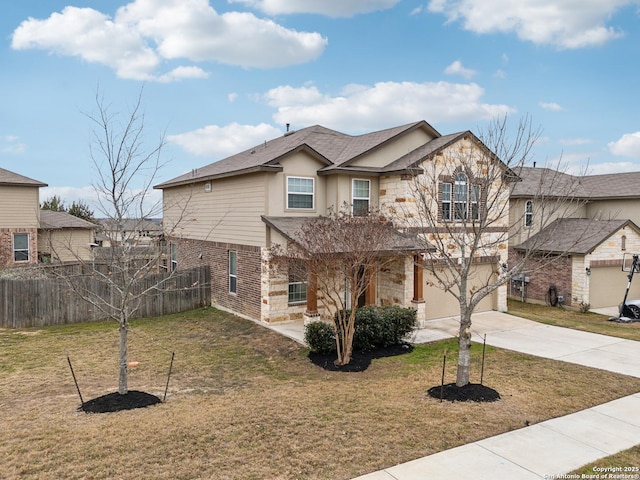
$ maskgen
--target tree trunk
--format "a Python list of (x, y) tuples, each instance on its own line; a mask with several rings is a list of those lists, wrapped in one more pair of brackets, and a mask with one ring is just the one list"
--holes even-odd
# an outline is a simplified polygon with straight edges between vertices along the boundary
[(470, 366), (471, 326), (471, 321), (470, 314), (466, 314), (461, 317), (460, 323), (459, 338), (458, 359), (456, 385), (458, 387), (462, 387), (470, 383)]
[(128, 326), (126, 321), (120, 321), (119, 325), (119, 385), (118, 392), (123, 395), (128, 393), (127, 352), (127, 340)]

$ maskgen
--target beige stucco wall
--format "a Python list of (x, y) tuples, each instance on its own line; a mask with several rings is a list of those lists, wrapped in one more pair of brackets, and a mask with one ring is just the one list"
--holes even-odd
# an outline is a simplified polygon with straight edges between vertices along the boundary
[(58, 230), (39, 231), (38, 236), (38, 247), (39, 253), (43, 253), (50, 254), (52, 262), (67, 262), (80, 260), (84, 261), (88, 261), (92, 259), (92, 252), (89, 244), (93, 242), (93, 231), (86, 229), (64, 229)]
[(509, 245), (513, 246), (518, 245), (537, 233), (543, 228), (545, 228), (558, 218), (588, 218), (588, 214), (587, 207), (583, 201), (562, 201), (537, 199), (533, 201), (533, 217), (531, 227), (525, 227), (525, 205), (528, 199), (520, 198), (510, 200), (509, 211), (509, 224), (510, 226)]
[(619, 200), (598, 200), (590, 202), (586, 208), (586, 213), (589, 218), (616, 219), (631, 219), (636, 225), (640, 225), (640, 200), (636, 199), (627, 199)]
[(39, 228), (39, 188), (36, 187), (0, 186), (0, 228)]
[(421, 146), (434, 138), (427, 131), (420, 129), (416, 129), (402, 136), (399, 141), (394, 141), (382, 146), (350, 163), (351, 166), (365, 166), (382, 167), (403, 156)]
[(211, 192), (204, 191), (206, 182), (200, 182), (190, 185), (163, 189), (163, 225), (168, 235), (205, 241), (226, 242), (260, 247), (265, 245), (265, 226), (261, 219), (261, 215), (265, 214), (265, 207), (268, 203), (267, 186), (268, 177), (274, 174), (257, 173), (218, 179), (211, 182)]

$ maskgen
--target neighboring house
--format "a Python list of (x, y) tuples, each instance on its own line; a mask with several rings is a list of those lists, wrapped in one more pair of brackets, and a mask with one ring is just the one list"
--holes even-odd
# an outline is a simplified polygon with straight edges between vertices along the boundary
[[(518, 173), (522, 181), (515, 185), (510, 197), (510, 212), (512, 223), (518, 221), (524, 223), (519, 228), (520, 235), (513, 236), (510, 248), (510, 255), (516, 255), (529, 245), (544, 237), (541, 250), (546, 254), (558, 254), (558, 261), (544, 269), (527, 274), (524, 295), (522, 281), (511, 282), (510, 295), (536, 301), (546, 301), (552, 284), (564, 298), (564, 305), (576, 307), (589, 305), (593, 308), (615, 306), (621, 303), (627, 284), (627, 273), (622, 270), (624, 254), (640, 253), (640, 240), (638, 226), (640, 222), (640, 172), (582, 176), (573, 176), (546, 168), (524, 167)], [(571, 207), (563, 210), (566, 218), (554, 218), (541, 231), (538, 217), (542, 209), (563, 196), (572, 197)], [(640, 298), (640, 282), (631, 285), (630, 298)], [(542, 189), (544, 200), (539, 200)]]
[[(294, 240), (301, 223), (347, 204), (351, 204), (355, 214), (373, 207), (398, 208), (407, 205), (412, 177), (424, 164), (439, 165), (451, 150), (485, 148), (470, 131), (442, 136), (425, 121), (357, 136), (351, 136), (317, 125), (284, 135), (156, 186), (163, 191), (164, 228), (171, 246), (170, 253), (172, 268), (188, 268), (206, 263), (212, 266), (212, 296), (214, 304), (250, 318), (270, 322), (300, 319), (318, 315), (316, 292), (309, 292), (307, 280), (274, 274), (269, 267), (269, 252), (272, 245)], [(419, 265), (422, 253), (409, 244), (397, 251), (394, 264), (374, 273), (375, 279), (364, 300), (366, 304), (396, 304), (415, 307), (421, 320), (459, 314), (459, 307), (454, 298), (437, 287)], [(496, 309), (506, 310), (506, 285), (491, 294), (478, 306), (477, 311)], [(499, 255), (479, 261), (477, 268), (491, 277), (507, 259), (507, 248), (505, 244)], [(456, 222), (451, 208), (447, 217), (443, 197), (435, 202), (443, 222)], [(467, 190), (465, 210), (474, 211), (473, 192)], [(464, 184), (468, 188), (474, 188), (471, 174)], [(453, 178), (442, 180), (451, 188)], [(508, 218), (504, 218), (504, 228), (508, 227)]]
[(46, 263), (85, 261), (92, 260), (95, 246), (95, 232), (97, 225), (67, 213), (47, 210), (40, 210), (40, 226), (38, 230), (38, 254), (41, 260)]
[(102, 247), (113, 247), (120, 246), (124, 244), (137, 247), (146, 247), (156, 243), (161, 238), (163, 233), (162, 222), (160, 219), (124, 219), (120, 226), (114, 218), (98, 219), (99, 231), (96, 237), (97, 244)]
[(46, 184), (0, 168), (0, 268), (12, 267), (37, 264), (38, 260), (38, 228), (40, 223), (39, 188), (48, 185)]

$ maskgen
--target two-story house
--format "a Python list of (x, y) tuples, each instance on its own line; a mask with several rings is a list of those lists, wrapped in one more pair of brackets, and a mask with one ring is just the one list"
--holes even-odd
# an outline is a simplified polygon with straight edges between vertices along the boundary
[(40, 223), (39, 188), (46, 186), (46, 184), (4, 169), (0, 168), (0, 268), (12, 267), (37, 264), (38, 260), (37, 249), (38, 231)]
[[(170, 246), (172, 268), (187, 268), (207, 263), (212, 267), (212, 298), (215, 305), (250, 318), (270, 322), (300, 319), (317, 308), (315, 292), (307, 292), (304, 279), (276, 276), (269, 267), (270, 246), (295, 240), (296, 230), (305, 219), (327, 214), (328, 208), (338, 209), (346, 203), (359, 212), (374, 207), (398, 210), (409, 203), (410, 182), (426, 164), (439, 165), (443, 161), (455, 161), (455, 155), (445, 155), (449, 149), (483, 149), (479, 141), (470, 131), (443, 136), (425, 121), (355, 136), (348, 135), (318, 125), (286, 133), (282, 136), (155, 186), (163, 192), (163, 224)], [(372, 304), (397, 304), (416, 307), (419, 320), (459, 314), (459, 307), (453, 298), (436, 286), (421, 266), (421, 252), (407, 248), (398, 253), (395, 263), (377, 272), (366, 302)], [(473, 173), (460, 171), (455, 178), (442, 180), (451, 188), (455, 185), (456, 203), (441, 220), (454, 222), (464, 200), (464, 211), (476, 212), (480, 197), (471, 182)], [(506, 310), (506, 288), (501, 287), (481, 302), (476, 311), (496, 309)], [(478, 262), (477, 268), (491, 277), (507, 258), (505, 244), (500, 253)], [(434, 199), (434, 207), (441, 212), (452, 202), (441, 195)], [(396, 227), (401, 230), (412, 226), (399, 216)]]
[[(522, 181), (515, 184), (510, 196), (511, 225), (516, 226), (517, 234), (510, 238), (510, 255), (516, 255), (532, 242), (544, 238), (540, 251), (549, 254), (558, 254), (557, 261), (543, 269), (527, 274), (525, 283), (512, 282), (509, 295), (539, 302), (547, 301), (551, 285), (564, 299), (564, 305), (575, 307), (588, 305), (593, 308), (616, 306), (621, 302), (627, 285), (627, 272), (622, 270), (624, 256), (640, 253), (640, 190), (636, 187), (640, 181), (640, 172), (633, 172), (599, 175), (574, 176), (548, 168), (524, 167), (518, 173)], [(640, 298), (640, 281), (631, 285), (630, 298)], [(540, 226), (541, 217), (547, 216), (552, 212), (544, 227)], [(565, 206), (554, 211), (558, 202), (564, 202)]]

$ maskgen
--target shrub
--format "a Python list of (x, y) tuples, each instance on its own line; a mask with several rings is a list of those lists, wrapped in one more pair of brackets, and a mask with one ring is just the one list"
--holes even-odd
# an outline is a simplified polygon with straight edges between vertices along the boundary
[(336, 350), (335, 331), (333, 326), (327, 323), (319, 321), (314, 321), (306, 325), (304, 337), (305, 341), (312, 351), (322, 354), (328, 354)]

